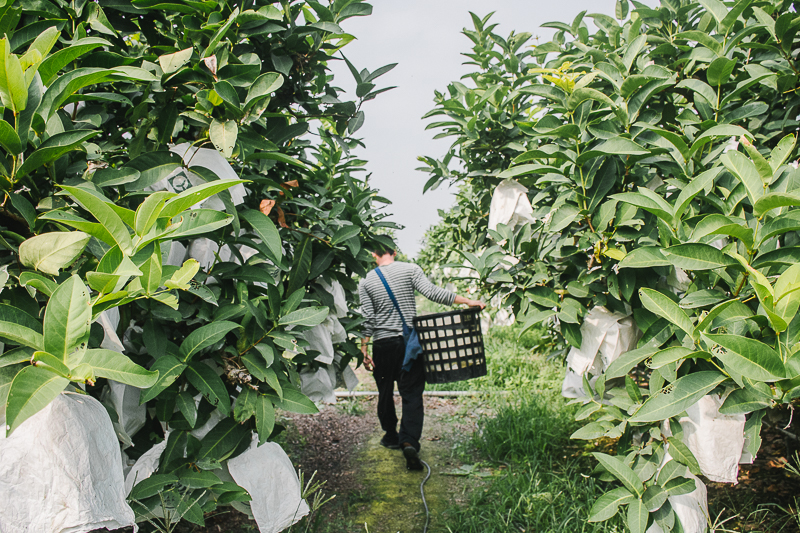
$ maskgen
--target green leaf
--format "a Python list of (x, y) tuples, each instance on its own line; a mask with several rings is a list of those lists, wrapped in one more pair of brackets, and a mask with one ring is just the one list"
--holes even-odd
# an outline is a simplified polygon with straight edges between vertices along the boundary
[(792, 134), (788, 134), (780, 140), (776, 147), (771, 152), (769, 159), (769, 163), (773, 171), (773, 173), (776, 172), (789, 156), (794, 148), (795, 144), (795, 136)]
[(43, 338), (41, 334), (34, 330), (16, 323), (0, 320), (0, 338), (4, 339), (13, 343), (39, 350), (43, 348), (44, 344)]
[(692, 354), (692, 350), (681, 346), (675, 346), (673, 347), (669, 347), (656, 353), (652, 358), (652, 361), (647, 364), (652, 369), (657, 369), (683, 359)]
[(745, 450), (755, 458), (761, 446), (762, 440), (761, 438), (762, 420), (767, 410), (760, 410), (752, 413), (747, 419), (744, 430), (745, 438)]
[(755, 165), (748, 157), (741, 153), (736, 151), (729, 151), (721, 156), (720, 159), (727, 169), (738, 178), (745, 188), (748, 197), (754, 207), (756, 203), (764, 194), (764, 184), (757, 170)]
[(638, 411), (634, 413), (628, 422), (654, 422), (661, 421), (681, 413), (687, 408), (692, 405), (726, 379), (725, 375), (716, 371), (702, 371), (689, 374), (680, 378), (649, 398)]
[(86, 37), (76, 40), (69, 46), (57, 51), (44, 59), (40, 65), (38, 71), (44, 86), (50, 86), (53, 81), (61, 70), (76, 59), (81, 56), (92, 50), (102, 46), (112, 47), (110, 42), (104, 39), (97, 37)]
[(736, 64), (736, 60), (723, 57), (719, 57), (710, 63), (707, 70), (707, 79), (709, 84), (714, 87), (727, 83), (731, 75)]
[(286, 411), (302, 414), (315, 414), (319, 411), (315, 404), (299, 391), (292, 389), (286, 388), (283, 392), (284, 395), (282, 401), (276, 397), (271, 398), (275, 406)]
[(767, 398), (748, 388), (743, 389), (737, 389), (730, 393), (723, 404), (720, 408), (720, 413), (727, 415), (746, 414), (765, 408), (770, 407), (772, 402)]
[(196, 470), (191, 466), (180, 471), (179, 478), (179, 482), (186, 487), (192, 489), (210, 488), (222, 483), (222, 482), (217, 475), (209, 471)]
[(284, 78), (281, 74), (274, 72), (268, 72), (259, 76), (249, 88), (245, 101), (245, 106), (260, 99), (269, 95), (280, 88), (284, 82)]
[(214, 54), (217, 46), (230, 28), (236, 20), (239, 14), (239, 9), (237, 6), (233, 11), (224, 25), (218, 29), (212, 37), (207, 48), (203, 52), (201, 59), (204, 59)]
[(282, 255), (282, 248), (280, 235), (275, 225), (270, 218), (259, 211), (251, 210), (244, 210), (239, 215), (246, 220), (253, 228), (261, 240), (267, 247), (273, 255), (272, 260), (278, 262)]
[(311, 237), (306, 236), (300, 244), (295, 246), (293, 261), (289, 277), (289, 284), (286, 290), (286, 294), (291, 294), (303, 287), (308, 279), (311, 267), (311, 262), (313, 255), (312, 249), (313, 245)]
[(673, 36), (673, 40), (684, 39), (697, 42), (715, 53), (716, 55), (720, 55), (723, 46), (712, 36), (705, 32), (695, 30), (691, 30), (678, 33)]
[(189, 361), (192, 357), (203, 349), (217, 343), (224, 338), (226, 334), (235, 329), (240, 327), (239, 324), (227, 321), (218, 321), (207, 324), (196, 329), (189, 334), (181, 344), (179, 354), (185, 362)]
[(60, 394), (69, 383), (68, 379), (62, 377), (44, 368), (33, 366), (25, 366), (14, 378), (9, 389), (6, 410), (6, 423), (8, 427), (6, 436), (10, 435), (20, 424), (44, 408)]
[(757, 340), (729, 334), (702, 334), (708, 341), (717, 344), (726, 350), (715, 352), (715, 356), (734, 371), (755, 380), (767, 382), (783, 379), (786, 374), (784, 365), (779, 354), (769, 346)]
[(645, 246), (646, 247), (637, 248), (628, 254), (619, 262), (619, 269), (628, 268), (646, 268), (660, 266), (668, 266), (672, 264), (663, 254), (661, 248), (657, 247)]
[(757, 218), (761, 218), (766, 213), (773, 209), (786, 206), (800, 206), (800, 194), (786, 193), (776, 192), (778, 193), (770, 193), (763, 196), (757, 200), (754, 206), (753, 213)]
[(668, 205), (665, 200), (648, 189), (639, 186), (639, 192), (622, 193), (611, 195), (610, 198), (636, 206), (649, 212), (655, 215), (671, 226), (674, 218), (671, 206)]
[(178, 477), (172, 474), (152, 474), (148, 477), (140, 481), (133, 487), (129, 496), (129, 500), (143, 500), (151, 497), (161, 492), (164, 487), (178, 482)]
[(627, 490), (639, 497), (643, 494), (644, 490), (643, 484), (639, 478), (630, 467), (617, 457), (597, 452), (593, 452), (592, 454), (608, 472), (621, 481)]
[(693, 475), (701, 475), (699, 463), (689, 448), (679, 439), (673, 436), (668, 438), (669, 448), (669, 452), (673, 459), (679, 463), (686, 466)]
[(698, 243), (688, 243), (670, 247), (662, 250), (663, 255), (674, 265), (685, 270), (696, 271), (723, 268), (736, 265), (737, 263), (717, 249), (710, 245)]
[(271, 401), (267, 396), (258, 394), (255, 409), (256, 428), (259, 438), (259, 446), (267, 441), (274, 428), (275, 422), (275, 412)]
[(81, 147), (86, 140), (97, 135), (97, 131), (74, 130), (55, 134), (46, 140), (32, 153), (28, 156), (18, 170), (16, 175), (18, 179), (26, 175), (40, 167), (52, 162), (66, 154)]
[(68, 356), (77, 346), (87, 342), (89, 338), (92, 313), (88, 290), (79, 276), (73, 274), (70, 278), (61, 284), (55, 291), (49, 301), (44, 314), (44, 350), (67, 364)]
[(247, 182), (246, 180), (230, 179), (221, 179), (195, 186), (188, 189), (173, 197), (166, 203), (158, 216), (161, 218), (172, 218), (180, 214), (186, 210), (210, 197), (238, 184)]
[(223, 122), (214, 119), (209, 128), (210, 138), (216, 149), (226, 158), (231, 158), (236, 142), (238, 131), (238, 127), (235, 121), (231, 120)]
[(134, 229), (137, 235), (142, 236), (146, 234), (159, 217), (167, 200), (174, 196), (174, 193), (163, 191), (159, 191), (151, 194), (140, 204), (136, 211), (136, 215), (134, 225)]
[(188, 366), (185, 371), (186, 376), (190, 383), (201, 392), (211, 405), (215, 406), (226, 416), (231, 412), (230, 397), (224, 383), (211, 367), (201, 362), (191, 362)]
[(4, 120), (0, 119), (0, 145), (2, 147), (13, 155), (17, 155), (23, 152), (23, 147), (20, 139), (17, 133), (11, 125)]
[(225, 418), (218, 423), (201, 441), (201, 448), (197, 455), (198, 461), (205, 459), (210, 459), (221, 461), (229, 457), (239, 444), (243, 440), (251, 435), (251, 430), (243, 425), (238, 424), (231, 418)]
[(649, 513), (644, 503), (641, 499), (636, 499), (629, 504), (626, 522), (631, 533), (645, 533), (649, 516)]
[(658, 351), (658, 346), (649, 343), (639, 348), (628, 351), (622, 354), (609, 365), (605, 372), (606, 380), (624, 376), (633, 368), (643, 361), (644, 361)]
[(187, 392), (180, 392), (176, 398), (176, 405), (186, 420), (193, 429), (197, 422), (197, 406), (193, 397)]
[(182, 166), (182, 159), (176, 154), (170, 151), (156, 151), (144, 153), (129, 161), (120, 171), (128, 172), (132, 170), (140, 173), (138, 179), (128, 185), (131, 190), (139, 190), (153, 185), (160, 181)]
[(691, 180), (681, 191), (675, 204), (675, 219), (679, 221), (694, 197), (702, 191), (711, 186), (718, 175), (719, 175), (723, 167), (717, 167), (703, 172)]
[(191, 281), (198, 272), (200, 268), (200, 265), (198, 261), (194, 259), (187, 259), (179, 269), (175, 271), (171, 277), (165, 282), (165, 286), (169, 289), (189, 290)]
[[(194, 209), (172, 219), (171, 223), (180, 223), (176, 230), (167, 234), (161, 238), (161, 240), (180, 239), (206, 234), (229, 224), (233, 221), (233, 217), (220, 211), (209, 209)], [(148, 243), (144, 240), (139, 246), (140, 249)]]
[(142, 391), (139, 404), (143, 404), (155, 398), (164, 390), (172, 384), (183, 372), (187, 365), (172, 355), (165, 355), (158, 358), (149, 370), (158, 372), (158, 378), (155, 383), (149, 389)]
[(667, 500), (668, 496), (667, 491), (656, 485), (652, 485), (646, 489), (641, 501), (643, 502), (648, 511), (653, 512), (661, 508)]
[(655, 290), (643, 287), (640, 291), (640, 296), (643, 306), (650, 311), (668, 320), (684, 331), (691, 337), (694, 331), (694, 325), (689, 317), (684, 310), (680, 308), (678, 304), (668, 297)]
[(59, 270), (70, 265), (80, 256), (91, 237), (85, 233), (76, 231), (74, 232), (57, 232), (45, 233), (32, 237), (21, 244), (19, 250), (20, 261), (23, 265), (54, 276), (59, 274)]
[(170, 54), (159, 56), (158, 61), (164, 74), (170, 74), (178, 70), (190, 61), (193, 51), (192, 47)]
[(361, 227), (356, 225), (352, 225), (339, 228), (335, 233), (331, 239), (331, 244), (337, 244), (347, 240), (358, 235), (361, 231)]
[(258, 393), (248, 387), (244, 387), (237, 398), (234, 407), (234, 419), (239, 423), (243, 423), (250, 419), (255, 413)]
[(113, 242), (107, 243), (113, 246), (116, 244), (126, 255), (130, 255), (133, 250), (130, 233), (126, 225), (117, 213), (107, 202), (84, 189), (78, 187), (64, 186), (62, 188), (71, 194), (85, 209), (91, 213), (113, 238)]
[(59, 375), (66, 378), (70, 378), (70, 368), (65, 365), (60, 359), (44, 351), (36, 351), (31, 358), (31, 363), (36, 365), (37, 367), (44, 365), (50, 370)]
[(154, 386), (157, 382), (159, 375), (158, 371), (149, 371), (136, 364), (123, 354), (107, 349), (88, 349), (82, 362), (90, 365), (94, 371), (95, 376), (109, 379), (138, 388), (146, 388)]
[(592, 507), (589, 514), (588, 522), (601, 522), (609, 519), (616, 515), (620, 506), (630, 503), (636, 499), (627, 489), (619, 487), (601, 495), (595, 502)]
[(694, 478), (680, 477), (676, 477), (665, 483), (663, 488), (667, 491), (670, 496), (677, 496), (685, 494), (688, 494), (697, 490), (697, 484)]
[(327, 318), (329, 311), (328, 307), (306, 307), (290, 313), (280, 318), (278, 323), (281, 325), (290, 325), (313, 326), (320, 324)]
[(622, 58), (622, 62), (626, 69), (624, 73), (629, 73), (636, 58), (644, 48), (647, 42), (647, 35), (642, 34), (635, 37), (627, 46)]

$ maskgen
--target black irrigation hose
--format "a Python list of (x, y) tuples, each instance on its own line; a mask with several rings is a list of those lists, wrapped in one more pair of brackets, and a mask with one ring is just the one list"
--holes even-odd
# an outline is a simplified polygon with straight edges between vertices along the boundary
[(420, 485), (420, 490), (423, 504), (425, 509), (426, 515), (426, 520), (424, 528), (422, 533), (427, 533), (429, 523), (430, 519), (430, 514), (428, 506), (425, 498), (424, 489), (424, 485), (431, 476), (431, 468), (425, 461), (421, 461), (422, 464), (426, 466), (428, 471), (426, 476)]

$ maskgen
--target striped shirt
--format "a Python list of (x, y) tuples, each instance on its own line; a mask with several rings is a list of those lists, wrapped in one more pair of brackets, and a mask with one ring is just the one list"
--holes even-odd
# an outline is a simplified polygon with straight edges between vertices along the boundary
[[(415, 289), (428, 299), (443, 305), (453, 305), (456, 295), (450, 291), (437, 287), (429, 281), (420, 267), (415, 264), (396, 261), (378, 268), (380, 268), (398, 302), (404, 318), (409, 327), (413, 327), (413, 319), (416, 315)], [(359, 284), (359, 293), (362, 313), (366, 319), (364, 330), (365, 335), (376, 340), (402, 334), (402, 322), (382, 282), (375, 271), (371, 271)]]

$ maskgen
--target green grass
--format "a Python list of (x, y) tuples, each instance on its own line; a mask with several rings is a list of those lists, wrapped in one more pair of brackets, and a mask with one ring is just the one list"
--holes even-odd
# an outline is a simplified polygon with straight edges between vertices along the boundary
[(568, 438), (580, 425), (574, 421), (575, 406), (569, 406), (559, 394), (564, 368), (560, 361), (548, 360), (542, 350), (542, 332), (534, 330), (519, 337), (519, 325), (492, 329), (485, 337), (488, 373), (485, 377), (468, 381), (436, 386), (439, 390), (511, 391), (508, 395), (494, 397), (495, 413), (482, 419), (476, 433), (463, 452), (495, 466), (497, 474), (487, 483), (481, 484), (470, 493), (466, 505), (450, 508), (445, 514), (447, 522), (437, 533), (550, 532), (624, 532), (618, 517), (602, 524), (590, 524), (586, 520), (593, 502), (602, 492), (603, 483), (589, 476), (593, 468), (592, 461), (582, 453), (582, 447)]

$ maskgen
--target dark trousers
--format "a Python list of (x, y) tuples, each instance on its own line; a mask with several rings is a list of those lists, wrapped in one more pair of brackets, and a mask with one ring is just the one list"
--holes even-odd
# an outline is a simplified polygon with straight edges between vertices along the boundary
[(374, 340), (373, 347), (374, 375), (379, 393), (377, 413), (382, 429), (390, 436), (397, 433), (397, 417), (393, 398), (394, 382), (398, 382), (398, 388), (402, 401), (402, 417), (398, 436), (400, 443), (409, 443), (419, 451), (424, 418), (423, 393), (425, 385), (423, 361), (421, 356), (414, 362), (410, 371), (406, 372), (402, 370), (405, 348), (403, 336)]

